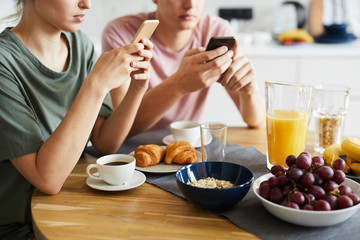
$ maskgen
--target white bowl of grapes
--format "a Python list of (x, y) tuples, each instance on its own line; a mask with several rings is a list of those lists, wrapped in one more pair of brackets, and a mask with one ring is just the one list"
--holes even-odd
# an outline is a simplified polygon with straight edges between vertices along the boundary
[(352, 180), (347, 178), (342, 170), (345, 165), (344, 159), (336, 159), (332, 167), (325, 164), (321, 156), (312, 156), (307, 152), (302, 152), (299, 156), (289, 155), (285, 161), (289, 168), (279, 165), (274, 165), (271, 169), (271, 173), (262, 176), (255, 180), (252, 187), (255, 194), (260, 200), (264, 207), (273, 215), (285, 221), (302, 226), (313, 227), (331, 226), (342, 222), (348, 219), (356, 213), (360, 207), (360, 184)]

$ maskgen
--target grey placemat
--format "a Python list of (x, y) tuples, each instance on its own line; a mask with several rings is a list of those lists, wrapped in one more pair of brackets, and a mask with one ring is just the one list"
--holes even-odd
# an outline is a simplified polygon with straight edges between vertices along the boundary
[[(285, 222), (273, 216), (264, 208), (254, 194), (251, 189), (246, 197), (240, 202), (232, 208), (226, 211), (212, 212), (215, 214), (227, 217), (232, 222), (243, 229), (263, 239), (329, 239), (359, 239), (360, 227), (360, 212), (358, 212), (348, 220), (340, 224), (334, 226), (315, 228), (299, 226)], [(238, 145), (230, 145), (228, 144), (226, 148), (226, 161), (237, 163), (245, 166), (253, 171), (255, 179), (260, 176), (269, 172), (266, 167), (266, 156), (253, 147), (244, 148)], [(140, 144), (156, 144), (163, 145), (162, 138), (169, 134), (170, 130), (162, 130), (143, 133), (128, 139), (119, 150), (118, 153), (128, 153), (133, 151)], [(175, 177), (175, 173), (169, 174), (152, 174), (146, 173), (146, 182), (155, 185), (180, 197), (184, 198), (177, 186)], [(97, 157), (101, 155), (91, 147), (86, 149), (87, 152)]]

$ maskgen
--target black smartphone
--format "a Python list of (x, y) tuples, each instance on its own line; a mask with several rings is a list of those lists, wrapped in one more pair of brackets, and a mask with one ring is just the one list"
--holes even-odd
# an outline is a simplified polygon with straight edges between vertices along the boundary
[(229, 50), (233, 47), (235, 42), (235, 38), (232, 36), (227, 36), (225, 37), (213, 37), (210, 39), (208, 44), (206, 48), (206, 51), (209, 51), (217, 48), (221, 46), (227, 46)]

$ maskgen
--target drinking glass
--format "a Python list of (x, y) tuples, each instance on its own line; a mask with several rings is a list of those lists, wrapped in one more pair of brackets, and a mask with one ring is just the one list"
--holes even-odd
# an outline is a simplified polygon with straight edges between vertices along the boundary
[(201, 147), (202, 161), (224, 161), (225, 159), (226, 138), (227, 132), (227, 124), (218, 122), (207, 122), (200, 125), (201, 137)]
[(315, 126), (315, 151), (322, 154), (325, 148), (330, 145), (335, 144), (339, 144), (341, 141), (344, 126), (345, 116), (346, 116), (349, 102), (350, 88), (347, 86), (326, 84), (328, 85), (321, 85), (315, 86), (314, 110)]
[(265, 82), (266, 114), (267, 147), (267, 166), (270, 170), (273, 165), (281, 165), (288, 167), (286, 164), (286, 156), (293, 155), (297, 156), (304, 151), (308, 125), (311, 114), (312, 90), (312, 86), (293, 83), (269, 82)]

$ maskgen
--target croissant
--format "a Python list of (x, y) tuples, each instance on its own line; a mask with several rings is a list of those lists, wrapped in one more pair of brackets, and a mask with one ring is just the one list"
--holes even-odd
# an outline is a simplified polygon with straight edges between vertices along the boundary
[(158, 164), (159, 163), (163, 160), (165, 153), (165, 152), (164, 148), (158, 145), (154, 144), (148, 144), (146, 145), (142, 145), (138, 146), (135, 150), (134, 156), (136, 159), (136, 166), (142, 167), (146, 167)]
[(193, 163), (197, 161), (197, 154), (195, 148), (189, 143), (185, 141), (177, 141), (179, 142), (172, 143), (168, 145), (167, 144), (166, 150), (165, 148), (166, 153), (164, 161), (167, 164), (175, 163), (182, 164), (186, 164)]

